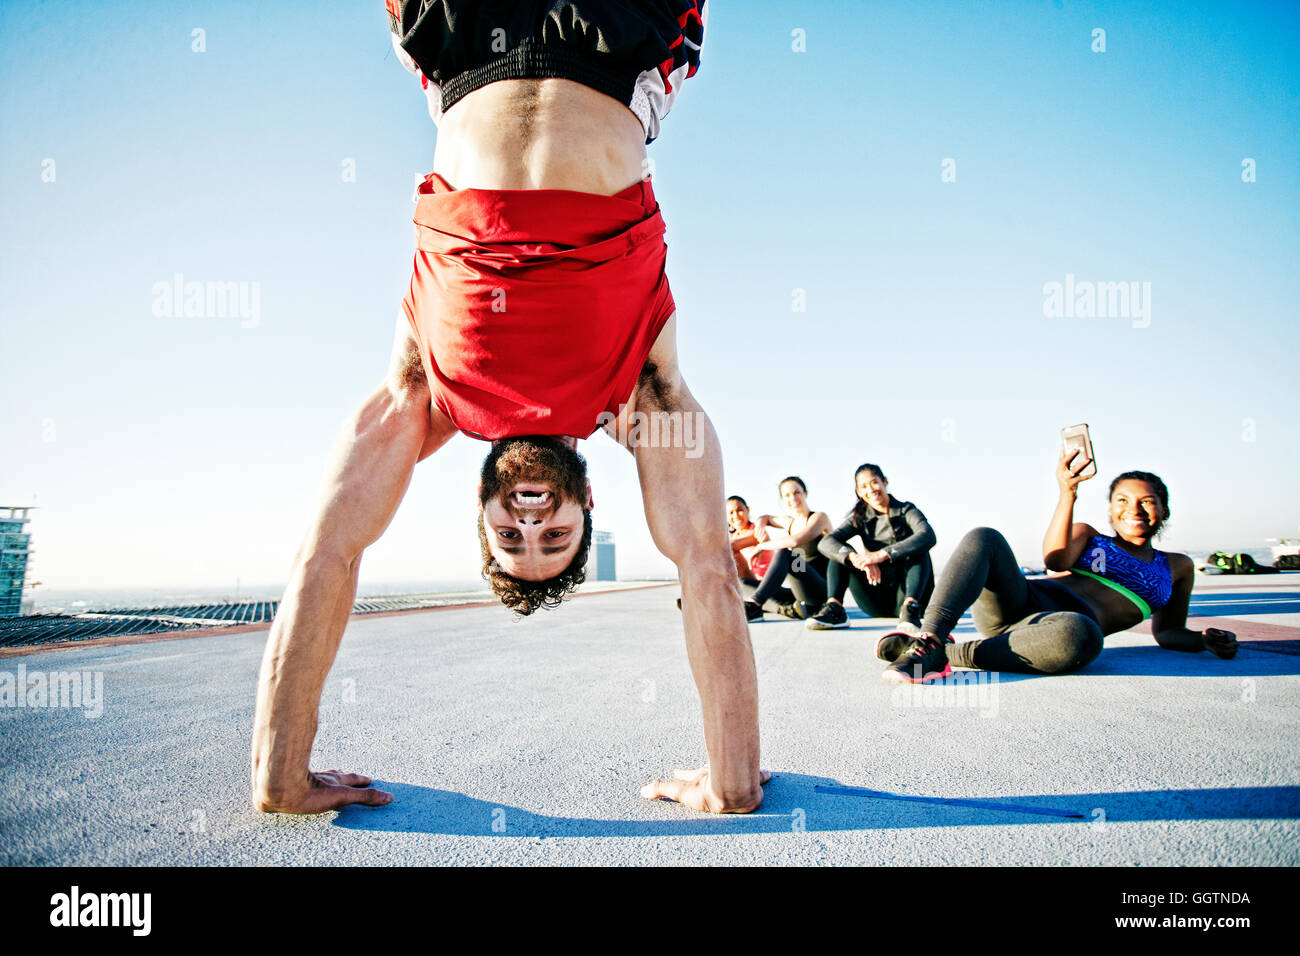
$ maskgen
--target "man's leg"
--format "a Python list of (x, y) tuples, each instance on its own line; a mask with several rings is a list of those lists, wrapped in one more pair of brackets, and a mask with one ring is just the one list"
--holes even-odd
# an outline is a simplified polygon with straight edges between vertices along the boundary
[(264, 811), (316, 813), (349, 803), (386, 804), (391, 796), (369, 789), (369, 777), (333, 771), (313, 775), (309, 766), (323, 684), (334, 659), (354, 601), (362, 551), (382, 534), (403, 498), (415, 465), (455, 433), (441, 412), (431, 416), (428, 387), (405, 318), (398, 325), (392, 364), (386, 380), (365, 402), (347, 424), (333, 450), (319, 512), (294, 560), (287, 588), (271, 629), (260, 672), (252, 750), (253, 805)]

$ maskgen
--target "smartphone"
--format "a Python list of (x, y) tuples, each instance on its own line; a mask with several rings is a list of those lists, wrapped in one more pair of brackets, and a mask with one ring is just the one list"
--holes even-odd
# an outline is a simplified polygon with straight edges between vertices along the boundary
[(1078, 424), (1062, 429), (1062, 436), (1063, 448), (1067, 450), (1076, 449), (1080, 450), (1089, 463), (1079, 475), (1081, 477), (1091, 477), (1097, 475), (1097, 470), (1095, 458), (1087, 424)]

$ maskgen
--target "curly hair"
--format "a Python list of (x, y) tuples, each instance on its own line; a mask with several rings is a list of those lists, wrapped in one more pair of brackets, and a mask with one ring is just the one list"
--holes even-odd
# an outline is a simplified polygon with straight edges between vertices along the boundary
[(564, 597), (585, 581), (585, 572), (593, 530), (590, 509), (583, 509), (584, 521), (583, 533), (572, 561), (559, 575), (540, 581), (518, 579), (504, 572), (491, 556), (488, 546), (482, 513), (476, 517), (483, 564), (482, 575), (502, 604), (522, 616), (526, 616), (543, 607), (552, 608), (560, 606)]

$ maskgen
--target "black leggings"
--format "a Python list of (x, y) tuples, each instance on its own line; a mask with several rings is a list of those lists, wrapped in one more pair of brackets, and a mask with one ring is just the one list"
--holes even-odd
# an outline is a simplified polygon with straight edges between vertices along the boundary
[(948, 660), (955, 665), (990, 670), (1037, 674), (1057, 674), (1081, 668), (1096, 658), (1103, 648), (1103, 632), (1090, 605), (1063, 584), (1050, 580), (1026, 580), (1004, 536), (990, 528), (976, 528), (962, 538), (940, 577), (923, 619), (922, 630), (947, 638), (963, 612), (970, 607), (977, 628), (986, 639), (947, 645)]
[(828, 577), (829, 596), (842, 602), (847, 590), (851, 590), (858, 607), (870, 617), (900, 617), (906, 597), (915, 598), (923, 612), (933, 584), (931, 563), (927, 554), (916, 559), (900, 561), (891, 569), (893, 573), (902, 572), (902, 579), (895, 583), (868, 584), (865, 572), (847, 563), (830, 562)]
[(791, 593), (781, 586), (788, 575), (792, 578), (793, 597), (797, 600), (806, 602), (816, 611), (826, 600), (826, 582), (819, 567), (824, 561), (810, 561), (799, 555), (800, 560), (795, 562), (791, 549), (782, 549), (776, 552), (761, 582), (749, 598), (762, 607), (768, 599), (783, 593)]

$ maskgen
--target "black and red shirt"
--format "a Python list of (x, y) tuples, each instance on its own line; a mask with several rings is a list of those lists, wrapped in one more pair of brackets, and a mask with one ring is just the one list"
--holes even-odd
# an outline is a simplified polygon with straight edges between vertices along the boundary
[(394, 47), (403, 66), (420, 77), (435, 123), (462, 97), (487, 84), (506, 79), (561, 77), (582, 83), (623, 102), (640, 119), (648, 143), (654, 140), (683, 83), (698, 70), (707, 16), (704, 0), (389, 0), (385, 0)]

